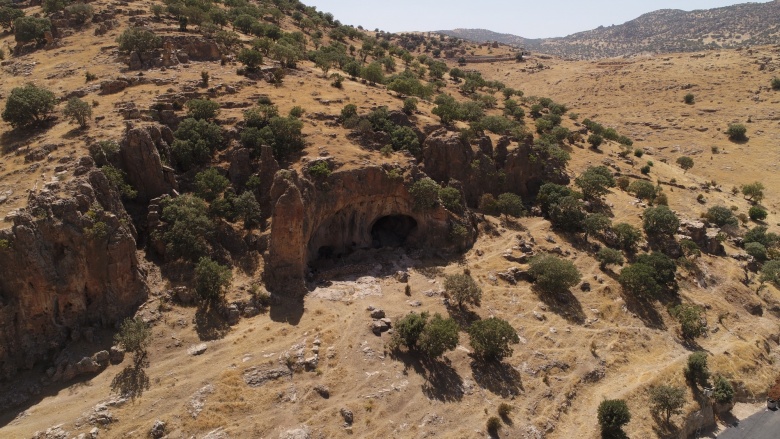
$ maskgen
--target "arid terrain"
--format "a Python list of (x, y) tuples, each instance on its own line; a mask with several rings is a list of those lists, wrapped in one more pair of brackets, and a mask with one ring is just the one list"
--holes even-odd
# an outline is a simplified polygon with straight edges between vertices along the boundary
[[(390, 57), (399, 75), (408, 63), (426, 86), (434, 81), (417, 57), (440, 49), (448, 72), (414, 110), (401, 112), (407, 93), (370, 79), (352, 78), (346, 67), (303, 58), (285, 68), (280, 51), (267, 53), (256, 71), (248, 71), (236, 55), (255, 38), (239, 30), (231, 47), (201, 34), (191, 18), (187, 31), (167, 9), (156, 19), (152, 1), (91, 1), (97, 20), (75, 27), (62, 18), (53, 37), (16, 52), (13, 32), (0, 33), (0, 108), (4, 108), (13, 88), (31, 83), (54, 92), (58, 106), (46, 122), (22, 129), (0, 121), (0, 373), (0, 438), (420, 438), (600, 438), (597, 410), (603, 399), (624, 399), (632, 414), (623, 431), (631, 438), (675, 438), (710, 433), (761, 408), (780, 369), (780, 291), (770, 282), (759, 284), (759, 263), (746, 254), (740, 238), (759, 224), (778, 231), (780, 194), (780, 92), (769, 85), (780, 72), (780, 45), (573, 61), (534, 52), (520, 63), (511, 47), (466, 42), (432, 34), (380, 35), (352, 28), (353, 35), (322, 15), (313, 29), (293, 13), (319, 16), (296, 2), (262, 2), (261, 23), (274, 22), (284, 32), (303, 31), (306, 53), (343, 39), (345, 52), (368, 63)], [(594, 253), (609, 240), (561, 230), (539, 211), (536, 195), (543, 181), (571, 185), (588, 167), (604, 165), (614, 175), (657, 185), (684, 224), (674, 242), (691, 238), (703, 251), (677, 268), (674, 294), (642, 301), (618, 282), (621, 266), (602, 268)], [(201, 192), (196, 174), (215, 167), (231, 187), (201, 207), (210, 218), (205, 254), (231, 270), (232, 279), (219, 304), (196, 300), (195, 260), (174, 253), (165, 239), (172, 226), (163, 205)], [(520, 122), (504, 134), (471, 129), (464, 119), (443, 125), (435, 96), (447, 93), (463, 104), (482, 94), (488, 115), (504, 114), (503, 87), (484, 85), (467, 93), (455, 67), (519, 91)], [(453, 317), (460, 328), (457, 346), (436, 360), (394, 345), (388, 327), (412, 311)], [(279, 157), (267, 143), (253, 150), (243, 134), (252, 127), (244, 112), (269, 101), (283, 117), (302, 108), (302, 149)], [(214, 119), (223, 139), (203, 162), (187, 168), (177, 154), (189, 100), (208, 98), (221, 106)], [(512, 353), (501, 361), (482, 361), (471, 346), (468, 327), (491, 316), (506, 320), (519, 336)], [(565, 167), (553, 167), (555, 156), (540, 149), (533, 108), (544, 97), (568, 107), (559, 124), (575, 134), (554, 147), (571, 155)], [(582, 279), (562, 294), (544, 295), (527, 276), (532, 255), (554, 254), (575, 265)], [(691, 352), (706, 351), (710, 371), (725, 378), (735, 389), (732, 404), (719, 405), (687, 383), (683, 369)], [(746, 215), (752, 205), (739, 188), (756, 181), (763, 183), (768, 217), (718, 231), (701, 216), (715, 205)], [(586, 207), (641, 230), (647, 202), (615, 186), (601, 200)], [(122, 320), (136, 315), (152, 329), (145, 362), (111, 348)], [(458, 191), (463, 210), (445, 208), (441, 199), (420, 213), (408, 188), (426, 176)], [(648, 391), (661, 383), (684, 387), (686, 403), (668, 424), (650, 409)], [(149, 29), (167, 42), (148, 59), (121, 52), (116, 39), (130, 27)], [(213, 213), (227, 192), (252, 194), (262, 212), (253, 224)], [(467, 270), (483, 292), (479, 306), (457, 307), (444, 287), (446, 277)], [(117, 141), (118, 166), (138, 195), (125, 197), (93, 153), (99, 141)], [(484, 212), (481, 196), (508, 192), (521, 196), (528, 214), (520, 218)], [(703, 333), (691, 340), (668, 310), (678, 304), (697, 305), (702, 312)], [(367, 115), (384, 106), (391, 114), (380, 119), (407, 128), (420, 151), (401, 147)], [(590, 148), (586, 118), (633, 140), (629, 153), (615, 140)], [(84, 130), (61, 113), (73, 95), (91, 104), (92, 116)], [(398, 216), (415, 221), (405, 246), (383, 241), (400, 233)], [(731, 141), (724, 132), (735, 122), (747, 126), (747, 140)], [(485, 427), (504, 403), (512, 407), (495, 433)], [(363, 120), (351, 126), (341, 114), (349, 103)], [(508, 59), (457, 65), (461, 56)], [(684, 171), (676, 162), (681, 155), (693, 158), (693, 168)], [(643, 236), (637, 253), (658, 249)], [(40, 6), (24, 4), (25, 15), (44, 14)], [(375, 227), (384, 217), (396, 222), (383, 231)], [(342, 76), (342, 88), (333, 87), (333, 72)]]

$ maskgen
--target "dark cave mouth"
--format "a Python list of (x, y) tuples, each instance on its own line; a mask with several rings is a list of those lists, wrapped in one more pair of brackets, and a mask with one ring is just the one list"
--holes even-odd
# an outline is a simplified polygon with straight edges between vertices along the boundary
[(375, 221), (371, 228), (372, 246), (375, 249), (387, 247), (402, 247), (406, 242), (408, 237), (416, 231), (417, 227), (417, 221), (409, 215), (389, 215), (381, 217)]

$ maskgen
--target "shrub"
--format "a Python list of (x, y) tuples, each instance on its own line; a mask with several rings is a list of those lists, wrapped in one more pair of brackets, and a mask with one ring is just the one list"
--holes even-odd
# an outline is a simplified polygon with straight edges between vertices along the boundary
[(220, 106), (217, 102), (207, 99), (193, 99), (188, 101), (185, 105), (187, 108), (187, 116), (199, 120), (207, 120), (215, 118), (219, 112)]
[(634, 156), (638, 158), (640, 158), (644, 155), (644, 151), (638, 148), (634, 150)]
[(677, 164), (686, 172), (694, 166), (694, 162), (693, 159), (687, 156), (680, 156), (676, 161)]
[(759, 182), (755, 182), (748, 184), (744, 185), (741, 190), (743, 195), (748, 198), (748, 200), (756, 203), (761, 202), (764, 196), (764, 185)]
[(761, 262), (767, 260), (767, 248), (762, 244), (758, 242), (749, 242), (744, 245), (746, 253), (756, 259), (756, 260)]
[(236, 216), (242, 219), (244, 227), (248, 229), (260, 223), (261, 219), (261, 208), (254, 194), (250, 191), (246, 191), (233, 200), (233, 205)]
[(206, 257), (201, 257), (195, 268), (195, 290), (199, 297), (204, 301), (210, 304), (221, 301), (224, 295), (224, 290), (231, 284), (232, 274), (230, 268), (222, 265)]
[(473, 348), (475, 356), (491, 360), (500, 360), (506, 357), (511, 356), (513, 351), (509, 344), (519, 344), (519, 338), (516, 332), (507, 321), (494, 317), (475, 322), (469, 327), (468, 331), (470, 338), (471, 347)]
[(411, 128), (403, 126), (398, 126), (390, 131), (391, 144), (394, 150), (407, 150), (413, 155), (418, 156), (421, 152), (421, 148), (419, 143), (419, 139), (416, 134)]
[(599, 213), (595, 213), (587, 216), (584, 221), (584, 227), (586, 234), (585, 236), (587, 240), (587, 235), (600, 235), (611, 227), (611, 220), (605, 215)]
[(749, 210), (748, 214), (750, 218), (755, 221), (762, 221), (766, 219), (768, 212), (763, 208), (759, 206), (752, 206)]
[(648, 236), (653, 237), (670, 237), (674, 235), (679, 227), (680, 222), (676, 214), (670, 210), (667, 206), (659, 206), (657, 207), (644, 209), (643, 227)]
[(701, 251), (697, 244), (693, 241), (688, 239), (682, 239), (679, 243), (684, 255), (688, 257), (692, 256), (697, 257), (701, 255)]
[(225, 177), (215, 168), (210, 168), (195, 175), (195, 187), (197, 195), (207, 201), (212, 201), (225, 191), (230, 184), (229, 180)]
[(117, 42), (119, 45), (119, 51), (127, 53), (134, 51), (141, 53), (145, 53), (161, 47), (162, 46), (162, 42), (161, 38), (154, 34), (154, 32), (138, 27), (129, 27), (117, 38)]
[(604, 139), (601, 135), (597, 134), (594, 133), (589, 136), (587, 140), (589, 144), (590, 144), (592, 148), (597, 149), (603, 143)]
[(137, 192), (131, 185), (126, 182), (126, 174), (121, 170), (109, 164), (105, 164), (100, 169), (115, 189), (119, 192), (121, 196), (127, 199), (133, 199), (137, 196)]
[(630, 194), (631, 193), (638, 198), (652, 202), (657, 194), (656, 188), (653, 184), (647, 181), (643, 180), (635, 180), (628, 185), (627, 190)]
[(744, 243), (754, 242), (758, 242), (762, 244), (768, 248), (773, 246), (777, 243), (780, 238), (777, 234), (773, 233), (767, 233), (767, 226), (757, 226), (750, 230), (745, 234), (744, 239)]
[(616, 237), (619, 247), (627, 251), (633, 251), (638, 243), (642, 236), (641, 231), (637, 228), (627, 223), (618, 223), (613, 226), (612, 230)]
[(124, 348), (126, 352), (132, 353), (137, 363), (146, 357), (146, 351), (151, 341), (151, 329), (140, 317), (128, 318), (122, 322), (118, 333), (114, 335), (114, 342)]
[(456, 348), (459, 340), (458, 331), (458, 324), (451, 318), (443, 318), (440, 314), (436, 313), (425, 325), (417, 341), (417, 344), (421, 352), (431, 358), (437, 358), (442, 356), (445, 352)]
[(651, 169), (651, 165), (646, 165), (640, 168), (640, 172), (644, 175), (648, 175), (650, 173)]
[(694, 103), (695, 98), (693, 94), (689, 93), (684, 96), (684, 102), (689, 105)]
[(402, 318), (396, 321), (394, 325), (394, 331), (391, 344), (395, 347), (404, 346), (408, 349), (416, 349), (418, 341), (426, 325), (428, 318), (428, 313), (426, 312), (419, 314), (412, 312)]
[(682, 413), (682, 408), (685, 404), (685, 390), (681, 387), (665, 385), (661, 385), (650, 389), (650, 402), (652, 410), (656, 413), (665, 415), (665, 422), (668, 424), (672, 415)]
[(89, 147), (89, 153), (98, 167), (102, 167), (114, 161), (119, 151), (119, 144), (115, 141), (110, 140), (108, 141), (101, 141), (93, 143)]
[(488, 431), (490, 435), (495, 436), (497, 435), (502, 426), (499, 418), (494, 416), (491, 417), (487, 419), (486, 425), (487, 431)]
[(437, 96), (434, 102), (436, 106), (432, 109), (432, 113), (440, 117), (442, 124), (449, 125), (454, 121), (459, 119), (461, 111), (460, 108), (460, 104), (450, 95), (440, 94), (442, 95)]
[(775, 287), (780, 288), (780, 260), (771, 260), (762, 265), (759, 278), (759, 281), (762, 285), (767, 282), (772, 283)]
[(12, 31), (14, 30), (14, 23), (16, 19), (20, 18), (25, 16), (25, 12), (20, 9), (15, 8), (11, 7), (10, 3), (6, 5), (0, 1), (0, 28), (3, 28)]
[(37, 123), (45, 119), (54, 108), (55, 104), (55, 97), (53, 93), (48, 90), (36, 86), (32, 84), (24, 85), (26, 86), (13, 88), (6, 100), (6, 105), (1, 117), (13, 127), (22, 127)]
[(534, 283), (537, 288), (544, 293), (553, 294), (563, 293), (581, 281), (581, 275), (574, 264), (570, 261), (551, 255), (542, 255), (533, 258), (530, 262), (529, 274), (534, 278)]
[(627, 405), (624, 400), (603, 400), (598, 407), (598, 421), (602, 431), (606, 433), (614, 432), (621, 429), (623, 425), (627, 424), (631, 420), (631, 415)]
[(512, 193), (501, 193), (496, 200), (496, 209), (498, 213), (508, 216), (517, 217), (525, 216), (526, 212), (521, 197)]
[(463, 209), (461, 202), (461, 192), (457, 189), (453, 187), (448, 187), (440, 189), (439, 194), (442, 204), (445, 208), (453, 212), (460, 213)]
[(83, 25), (92, 19), (94, 14), (94, 10), (92, 6), (87, 4), (81, 3), (78, 3), (67, 6), (65, 9), (73, 20), (75, 20), (79, 25)]
[(630, 183), (630, 179), (628, 177), (622, 176), (616, 179), (616, 181), (617, 187), (624, 191), (628, 189)]
[(70, 118), (75, 122), (78, 123), (81, 128), (86, 128), (88, 120), (92, 117), (92, 107), (86, 102), (78, 98), (74, 97), (69, 99), (63, 112), (64, 116)]
[(730, 124), (726, 132), (730, 140), (737, 141), (742, 141), (747, 140), (746, 133), (747, 129), (744, 125), (740, 124)]
[(728, 208), (724, 206), (714, 206), (709, 208), (706, 214), (705, 213), (705, 218), (711, 223), (719, 227), (730, 226), (738, 226), (738, 219), (734, 216), (732, 211)]
[(555, 204), (551, 206), (549, 214), (551, 223), (557, 228), (564, 231), (573, 232), (578, 232), (583, 230), (586, 213), (584, 209), (584, 202), (575, 196), (568, 196), (561, 199)]
[(595, 200), (600, 198), (609, 193), (609, 188), (615, 187), (616, 183), (611, 172), (606, 166), (591, 166), (583, 172), (580, 176), (575, 179), (575, 184), (581, 189), (585, 199)]
[(409, 189), (409, 192), (413, 199), (415, 208), (419, 210), (427, 210), (432, 208), (437, 204), (440, 188), (439, 184), (429, 177), (426, 177), (413, 183)]
[(770, 84), (773, 90), (780, 90), (780, 78), (776, 77), (775, 77), (771, 80)]
[(541, 186), (537, 196), (537, 200), (543, 213), (548, 214), (553, 206), (559, 203), (562, 198), (569, 197), (576, 197), (580, 195), (570, 188), (569, 187), (552, 183), (546, 183)]
[(184, 170), (188, 170), (194, 165), (207, 163), (210, 159), (212, 154), (222, 143), (222, 133), (220, 128), (213, 123), (203, 120), (197, 120), (193, 118), (186, 118), (180, 124), (174, 135), (176, 139), (173, 143), (171, 148), (174, 159), (177, 165)]
[(481, 289), (470, 275), (464, 273), (462, 274), (448, 275), (445, 279), (444, 287), (450, 298), (456, 302), (460, 308), (464, 303), (468, 303), (479, 306), (481, 301), (482, 291)]
[(674, 306), (670, 310), (670, 314), (680, 322), (681, 326), (681, 332), (684, 339), (691, 340), (705, 333), (706, 328), (701, 319), (703, 311), (700, 307), (688, 304), (682, 304)]
[(603, 247), (596, 253), (596, 258), (600, 263), (601, 269), (605, 269), (609, 265), (623, 265), (624, 261), (623, 255), (619, 250), (611, 249), (607, 247)]
[(343, 122), (355, 116), (357, 116), (357, 106), (353, 104), (346, 104), (342, 109), (340, 115), (340, 120)]
[(252, 49), (243, 48), (238, 52), (236, 59), (244, 65), (246, 66), (247, 70), (251, 71), (255, 71), (259, 65), (263, 64), (263, 57), (262, 53), (256, 50)]
[(717, 375), (714, 380), (713, 396), (716, 401), (721, 404), (727, 404), (732, 402), (734, 395), (734, 391), (733, 387), (729, 381), (720, 375)]
[(305, 112), (305, 111), (302, 107), (298, 106), (295, 106), (291, 108), (289, 112), (289, 116), (295, 118), (300, 119), (300, 117), (302, 117)]
[(69, 0), (43, 0), (42, 5), (42, 10), (47, 14), (52, 14), (64, 10), (65, 8), (70, 2)]
[(411, 97), (404, 99), (403, 106), (403, 112), (407, 114), (411, 114), (417, 111), (417, 107), (418, 101), (416, 98)]
[(207, 252), (208, 248), (207, 238), (213, 231), (213, 224), (207, 215), (208, 207), (204, 201), (198, 197), (188, 194), (175, 198), (168, 198), (163, 202), (162, 217), (165, 225), (162, 229), (155, 231), (156, 236), (162, 239), (166, 246), (166, 257), (177, 258), (186, 258), (194, 260)]
[(709, 375), (707, 364), (707, 353), (703, 351), (701, 351), (690, 354), (687, 361), (687, 365), (684, 371), (686, 377), (689, 381), (702, 387), (706, 387), (708, 383)]
[(618, 278), (618, 282), (626, 293), (633, 294), (641, 297), (652, 298), (661, 292), (662, 287), (657, 283), (655, 270), (651, 266), (640, 263), (636, 263), (623, 268)]
[(506, 419), (509, 415), (513, 409), (511, 405), (502, 402), (499, 405), (497, 412), (499, 416)]
[(675, 281), (676, 265), (672, 259), (660, 252), (653, 252), (649, 254), (643, 254), (636, 258), (636, 262), (650, 266), (654, 271), (654, 278), (659, 285), (665, 286)]

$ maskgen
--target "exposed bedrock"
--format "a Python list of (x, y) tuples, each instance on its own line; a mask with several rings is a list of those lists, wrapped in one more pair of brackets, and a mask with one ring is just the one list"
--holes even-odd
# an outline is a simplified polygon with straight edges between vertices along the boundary
[(119, 153), (122, 168), (126, 173), (128, 181), (138, 192), (136, 201), (147, 202), (162, 195), (171, 193), (177, 186), (173, 169), (163, 165), (161, 157), (161, 152), (167, 156), (169, 147), (173, 140), (173, 134), (167, 126), (147, 126), (128, 129), (121, 143)]
[(266, 279), (269, 289), (287, 295), (295, 295), (302, 291), (307, 264), (321, 257), (331, 257), (347, 254), (358, 249), (405, 246), (427, 249), (457, 249), (458, 245), (451, 242), (450, 233), (453, 224), (460, 223), (469, 231), (466, 245), (473, 243), (475, 236), (472, 225), (465, 219), (457, 217), (440, 206), (427, 211), (415, 210), (412, 198), (402, 178), (393, 178), (381, 166), (334, 172), (328, 179), (325, 188), (288, 171), (277, 172), (270, 198), (276, 200), (273, 210), (268, 254), (266, 258)]
[(146, 299), (147, 287), (138, 266), (134, 230), (117, 194), (101, 171), (91, 168), (91, 158), (81, 159), (86, 174), (66, 184), (50, 183), (39, 193), (30, 195), (27, 208), (13, 212), (9, 216), (14, 226), (0, 231), (0, 378), (8, 378), (19, 370), (28, 369), (42, 361), (51, 360), (79, 328), (87, 326), (109, 326), (132, 313), (136, 307)]

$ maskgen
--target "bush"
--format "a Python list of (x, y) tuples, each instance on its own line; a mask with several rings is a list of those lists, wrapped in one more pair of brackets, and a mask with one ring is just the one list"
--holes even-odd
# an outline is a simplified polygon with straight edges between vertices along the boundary
[(461, 111), (460, 108), (460, 104), (450, 95), (440, 94), (442, 95), (437, 96), (434, 102), (436, 106), (432, 110), (432, 114), (439, 116), (442, 124), (449, 125), (454, 121), (459, 119)]
[(474, 351), (475, 356), (491, 360), (500, 360), (506, 357), (511, 356), (513, 351), (509, 344), (519, 344), (519, 338), (516, 332), (508, 322), (498, 318), (493, 317), (486, 319), (477, 321), (472, 324), (468, 330), (471, 346)]
[(70, 3), (70, 0), (43, 0), (42, 5), (42, 10), (47, 14), (52, 14), (64, 10), (66, 6)]
[(591, 147), (595, 149), (599, 149), (597, 148), (602, 145), (604, 139), (601, 135), (597, 134), (591, 134), (588, 138), (587, 140)]
[(677, 215), (666, 206), (659, 206), (645, 209), (643, 216), (643, 226), (645, 231), (649, 237), (670, 237), (674, 235), (679, 227), (680, 223)]
[(263, 55), (259, 51), (252, 49), (243, 48), (238, 52), (236, 59), (244, 65), (246, 66), (247, 70), (251, 71), (255, 71), (259, 65), (263, 64)]
[(551, 255), (542, 255), (533, 258), (530, 262), (529, 274), (534, 278), (534, 284), (540, 291), (550, 294), (557, 294), (565, 292), (571, 287), (579, 283), (581, 279), (581, 275), (574, 264), (570, 261)]
[(768, 248), (773, 246), (777, 243), (780, 238), (777, 234), (773, 233), (767, 233), (767, 226), (757, 226), (746, 233), (744, 237), (744, 243), (754, 242), (758, 242)]
[(767, 282), (772, 283), (775, 287), (780, 288), (780, 260), (772, 260), (765, 263), (761, 268), (759, 279), (759, 281), (762, 285)]
[(591, 166), (583, 172), (580, 176), (575, 179), (575, 184), (581, 189), (585, 199), (594, 200), (599, 199), (610, 192), (608, 188), (615, 187), (616, 183), (610, 170), (605, 166)]
[(67, 6), (65, 9), (73, 20), (75, 20), (79, 25), (83, 25), (92, 19), (94, 14), (94, 10), (92, 6), (87, 4), (81, 3), (78, 3)]
[(609, 265), (623, 265), (624, 261), (623, 255), (620, 251), (606, 247), (602, 247), (596, 254), (596, 258), (600, 263), (601, 269), (605, 269)]
[(188, 101), (185, 105), (187, 108), (187, 116), (199, 120), (207, 120), (215, 118), (219, 112), (220, 106), (217, 102), (207, 99), (193, 99)]
[(298, 106), (295, 106), (291, 108), (289, 112), (289, 116), (295, 118), (299, 119), (305, 112), (305, 111), (302, 107)]
[(92, 108), (90, 104), (78, 98), (74, 97), (69, 99), (63, 112), (64, 116), (70, 118), (75, 122), (78, 123), (81, 128), (86, 128), (88, 120), (92, 117)]
[(627, 223), (618, 223), (613, 226), (612, 230), (616, 237), (619, 247), (627, 251), (631, 251), (635, 250), (637, 244), (642, 237), (641, 231), (637, 228)]
[(89, 153), (98, 167), (102, 167), (108, 164), (113, 163), (116, 158), (119, 151), (119, 145), (116, 141), (110, 140), (108, 141), (101, 141), (93, 143), (89, 147)]
[(357, 106), (353, 104), (346, 104), (342, 109), (340, 115), (340, 120), (343, 122), (355, 116), (357, 116)]
[(647, 265), (654, 270), (654, 278), (659, 285), (664, 286), (671, 284), (675, 281), (676, 266), (675, 261), (664, 254), (660, 252), (654, 252), (649, 254), (643, 254), (636, 258), (636, 262)]
[(701, 320), (703, 312), (701, 308), (697, 306), (688, 304), (681, 304), (675, 306), (670, 309), (670, 314), (680, 322), (681, 326), (681, 333), (683, 337), (688, 340), (691, 340), (705, 333), (706, 328)]
[(627, 405), (624, 400), (603, 400), (598, 407), (598, 421), (602, 431), (606, 433), (613, 432), (621, 429), (623, 425), (627, 424), (631, 420), (631, 415)]
[(684, 102), (689, 105), (694, 103), (695, 99), (694, 95), (690, 93), (689, 93), (684, 96)]
[(505, 418), (505, 419), (509, 417), (509, 415), (513, 409), (511, 405), (502, 402), (499, 405), (497, 412), (498, 413), (500, 417)]
[(686, 172), (694, 166), (694, 162), (693, 159), (687, 156), (680, 156), (676, 161), (677, 164)]
[(460, 308), (464, 303), (468, 303), (479, 306), (481, 301), (482, 291), (481, 289), (470, 275), (465, 273), (446, 276), (445, 280), (444, 287), (450, 298), (456, 302)]
[(706, 387), (708, 383), (709, 375), (707, 364), (707, 353), (703, 351), (699, 351), (689, 355), (684, 373), (686, 377), (691, 383), (699, 385), (701, 387)]
[(447, 351), (453, 350), (457, 347), (459, 339), (458, 332), (458, 324), (451, 318), (443, 318), (440, 314), (436, 313), (425, 325), (417, 341), (420, 351), (430, 358), (436, 358), (440, 357)]
[(758, 242), (749, 242), (744, 245), (746, 253), (756, 259), (757, 261), (762, 262), (767, 259), (767, 248), (762, 244)]
[(422, 151), (419, 143), (419, 139), (416, 134), (410, 127), (398, 126), (390, 131), (391, 143), (394, 150), (407, 150), (413, 155), (418, 156)]
[(770, 84), (772, 89), (775, 90), (780, 90), (780, 78), (776, 77), (775, 77), (771, 80)]
[(222, 133), (220, 128), (213, 123), (203, 120), (197, 120), (193, 118), (186, 118), (180, 124), (174, 135), (176, 139), (171, 146), (173, 157), (177, 165), (183, 170), (188, 170), (194, 165), (207, 163), (211, 158), (213, 151), (217, 149), (222, 143)]
[(441, 188), (439, 192), (439, 197), (444, 207), (452, 212), (460, 213), (463, 209), (461, 202), (461, 192), (457, 189), (453, 187), (448, 187), (444, 188)]
[(551, 205), (549, 214), (551, 223), (557, 228), (564, 231), (573, 232), (579, 232), (583, 230), (584, 226), (584, 221), (586, 217), (585, 206), (581, 199), (575, 196), (568, 196), (561, 199), (555, 204)]
[(728, 404), (732, 402), (734, 395), (734, 391), (733, 387), (729, 381), (723, 377), (719, 375), (717, 375), (714, 380), (713, 397), (718, 403), (723, 404)]
[(210, 168), (195, 175), (195, 187), (197, 195), (207, 201), (212, 201), (219, 197), (227, 188), (230, 184), (229, 180), (225, 177), (215, 168)]
[(210, 304), (218, 302), (222, 300), (224, 295), (224, 290), (231, 284), (232, 275), (230, 267), (221, 265), (206, 257), (201, 257), (195, 268), (195, 290), (199, 297), (205, 302)]
[(260, 223), (261, 219), (261, 208), (254, 194), (250, 191), (246, 191), (233, 200), (233, 206), (236, 216), (242, 219), (244, 227), (248, 229)]
[(151, 341), (151, 329), (140, 317), (128, 318), (122, 322), (118, 333), (114, 335), (114, 342), (122, 347), (125, 351), (133, 354), (136, 362), (137, 363), (145, 358), (147, 349)]
[(137, 196), (137, 192), (131, 185), (126, 182), (126, 174), (121, 170), (109, 164), (105, 164), (100, 169), (114, 188), (119, 192), (121, 196), (127, 199), (133, 199)]
[(650, 165), (646, 165), (640, 168), (640, 172), (644, 175), (648, 175), (649, 174), (651, 170), (651, 166)]
[(738, 226), (738, 219), (734, 216), (732, 211), (728, 208), (724, 206), (714, 206), (709, 208), (705, 216), (708, 221), (718, 227), (731, 226)]
[(403, 108), (403, 112), (406, 114), (411, 114), (417, 111), (417, 107), (418, 101), (416, 98), (411, 97), (404, 99)]
[(489, 418), (488, 419), (486, 423), (486, 428), (490, 435), (495, 436), (497, 435), (502, 426), (499, 418), (494, 416), (493, 416)]
[(526, 211), (521, 198), (517, 195), (512, 193), (501, 193), (496, 200), (496, 208), (497, 212), (504, 215), (518, 218), (526, 215)]
[(413, 183), (409, 189), (409, 192), (413, 199), (414, 203), (415, 209), (420, 210), (428, 210), (434, 207), (437, 204), (440, 188), (439, 184), (429, 177), (426, 177)]
[(755, 182), (748, 184), (744, 185), (741, 190), (743, 195), (748, 198), (748, 200), (756, 203), (761, 202), (764, 196), (764, 185), (759, 182)]
[(10, 124), (13, 128), (28, 126), (39, 122), (45, 119), (54, 108), (55, 104), (55, 97), (53, 93), (48, 90), (36, 86), (32, 84), (28, 84), (23, 87), (17, 87), (12, 89), (6, 101), (5, 109), (2, 114), (2, 119)]
[(585, 236), (587, 240), (587, 235), (600, 235), (611, 227), (611, 220), (606, 215), (598, 213), (594, 213), (587, 216), (584, 221), (584, 227), (586, 234)]
[(730, 140), (737, 141), (742, 141), (747, 140), (746, 133), (747, 129), (744, 125), (740, 124), (730, 124), (726, 132)]
[(162, 46), (162, 39), (150, 31), (139, 27), (129, 27), (117, 38), (117, 42), (119, 45), (119, 49), (121, 52), (128, 53), (135, 51), (142, 53), (149, 52)]
[(416, 349), (418, 341), (426, 325), (428, 318), (428, 313), (426, 312), (419, 314), (412, 312), (395, 322), (391, 345), (395, 348), (404, 346), (408, 349)]
[(685, 390), (681, 387), (665, 385), (661, 385), (650, 389), (650, 402), (653, 412), (664, 415), (666, 423), (668, 424), (672, 415), (682, 413), (682, 408), (685, 404)]
[(171, 259), (184, 258), (194, 260), (205, 254), (208, 249), (207, 238), (213, 233), (213, 225), (207, 214), (208, 206), (201, 198), (188, 194), (175, 198), (168, 198), (162, 204), (162, 219), (165, 223), (164, 227), (154, 232), (157, 238), (162, 239), (166, 246), (166, 259), (169, 255)]
[(768, 212), (763, 208), (759, 206), (752, 206), (749, 210), (748, 214), (751, 220), (756, 221), (762, 221), (766, 219)]
[(658, 294), (662, 289), (656, 279), (656, 272), (651, 266), (640, 263), (635, 263), (624, 268), (619, 275), (618, 281), (625, 292), (634, 295), (647, 298), (652, 298)]

